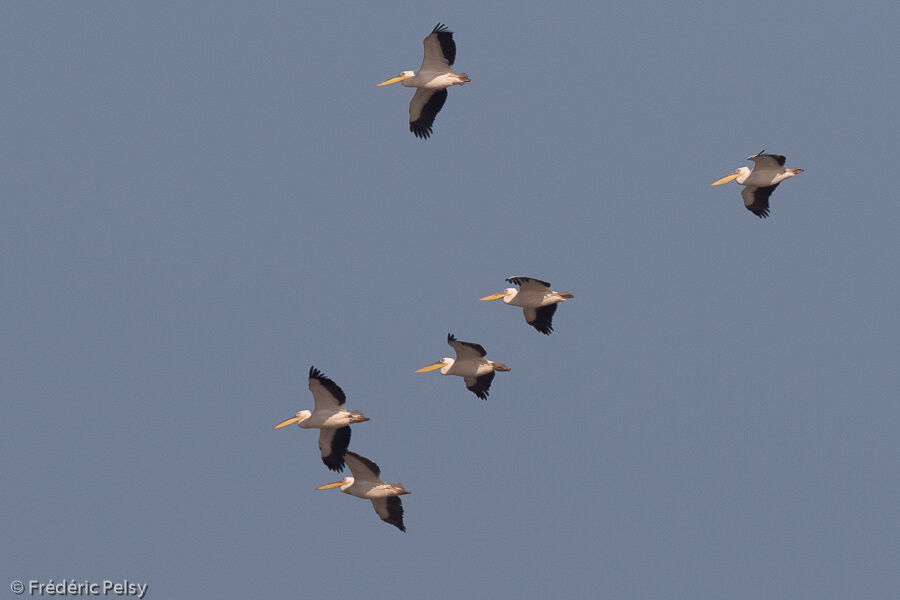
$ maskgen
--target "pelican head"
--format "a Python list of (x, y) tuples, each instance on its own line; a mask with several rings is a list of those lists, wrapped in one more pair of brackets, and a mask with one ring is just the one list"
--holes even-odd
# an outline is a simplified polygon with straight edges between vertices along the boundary
[(454, 359), (445, 357), (436, 362), (416, 370), (415, 373), (424, 373), (436, 370), (441, 369), (442, 374), (446, 374), (446, 373), (454, 363)]
[(316, 488), (318, 490), (323, 490), (334, 489), (339, 487), (342, 491), (350, 487), (355, 481), (354, 477), (348, 477), (344, 477), (340, 480), (335, 482), (323, 485)]
[(717, 180), (709, 185), (716, 186), (727, 183), (733, 180), (737, 180), (740, 185), (749, 177), (751, 170), (747, 167), (744, 166), (740, 167), (730, 174)]
[(278, 429), (295, 423), (302, 427), (301, 423), (312, 415), (311, 411), (307, 410), (302, 410), (297, 412), (295, 416), (287, 419), (279, 423), (272, 428), (274, 429)]
[(415, 71), (403, 71), (397, 76), (386, 80), (376, 85), (379, 86), (385, 86), (400, 82), (415, 76)]
[(500, 299), (502, 298), (505, 301), (515, 295), (517, 292), (516, 288), (505, 288), (502, 292), (479, 298), (479, 301), (490, 301)]

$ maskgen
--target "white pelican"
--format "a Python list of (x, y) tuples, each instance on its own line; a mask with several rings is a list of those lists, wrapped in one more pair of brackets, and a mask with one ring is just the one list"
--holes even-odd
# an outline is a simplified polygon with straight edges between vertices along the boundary
[(319, 428), (320, 432), (318, 443), (323, 463), (332, 471), (344, 471), (344, 456), (347, 451), (351, 436), (350, 424), (369, 421), (358, 409), (350, 412), (343, 408), (346, 398), (345, 393), (337, 384), (316, 368), (310, 366), (308, 386), (314, 397), (314, 411), (301, 410), (294, 416), (275, 425), (272, 429), (278, 429), (295, 423), (301, 428)]
[(480, 298), (480, 302), (501, 299), (508, 305), (522, 307), (526, 323), (530, 325), (543, 334), (548, 335), (553, 331), (552, 318), (557, 308), (558, 303), (574, 297), (570, 292), (557, 292), (551, 289), (551, 284), (537, 279), (526, 277), (509, 277), (506, 281), (520, 288), (507, 288), (502, 292)]
[(455, 60), (456, 48), (452, 32), (439, 22), (433, 30), (424, 40), (424, 58), (418, 72), (407, 71), (376, 85), (384, 86), (400, 82), (406, 87), (418, 88), (410, 102), (409, 111), (410, 130), (417, 138), (426, 139), (432, 135), (432, 126), (436, 116), (443, 106), (447, 97), (447, 88), (453, 85), (463, 85), (471, 80), (465, 73), (453, 74), (452, 69)]
[(459, 341), (452, 333), (448, 333), (447, 342), (456, 351), (456, 359), (443, 358), (438, 362), (422, 367), (414, 372), (423, 373), (440, 369), (441, 375), (457, 375), (463, 377), (467, 388), (481, 399), (486, 400), (489, 393), (490, 386), (496, 371), (510, 371), (509, 367), (502, 363), (484, 359), (487, 353), (481, 345), (474, 343)]
[(730, 174), (712, 183), (712, 187), (735, 180), (740, 184), (745, 186), (741, 193), (746, 208), (760, 218), (765, 218), (769, 216), (769, 197), (781, 182), (804, 171), (799, 168), (784, 168), (786, 159), (784, 155), (764, 154), (764, 150), (757, 154), (746, 159), (755, 162), (753, 170), (746, 167), (740, 167)]
[(321, 486), (315, 489), (320, 490), (333, 489), (339, 487), (342, 492), (361, 498), (371, 500), (375, 511), (383, 521), (395, 526), (402, 531), (406, 530), (403, 520), (403, 508), (399, 495), (411, 494), (400, 483), (386, 484), (380, 477), (380, 468), (372, 461), (351, 451), (347, 451), (345, 457), (346, 462), (353, 476), (343, 478), (339, 481)]

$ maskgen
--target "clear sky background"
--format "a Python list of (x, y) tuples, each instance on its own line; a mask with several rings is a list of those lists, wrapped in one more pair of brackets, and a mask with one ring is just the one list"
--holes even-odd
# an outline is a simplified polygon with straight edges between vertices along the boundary
[[(0, 10), (0, 266), (2, 558), (2, 597), (12, 597), (7, 581), (127, 579), (150, 584), (149, 598), (431, 598), (800, 599), (895, 598), (900, 585), (900, 349), (900, 205), (897, 200), (900, 15), (895, 2), (481, 2), (434, 3), (416, 2), (6, 2)], [(350, 448), (378, 462), (386, 480), (407, 485), (405, 535), (379, 520), (368, 502), (315, 487), (338, 478), (319, 462), (315, 432), (271, 427), (313, 401), (305, 382), (310, 364), (329, 374), (372, 421), (355, 427)], [(439, 20), (457, 33), (457, 66), (473, 80), (452, 90), (429, 141), (408, 132), (409, 89), (374, 84), (422, 62), (422, 40)], [(806, 171), (778, 187), (767, 221), (744, 210), (737, 185), (708, 186), (764, 148)], [(525, 325), (520, 310), (476, 298), (501, 290), (512, 275), (536, 276), (576, 295), (556, 312), (556, 333), (546, 338)], [(467, 391), (460, 379), (412, 371), (451, 353), (446, 333), (479, 343), (513, 370), (497, 375), (487, 403)]]

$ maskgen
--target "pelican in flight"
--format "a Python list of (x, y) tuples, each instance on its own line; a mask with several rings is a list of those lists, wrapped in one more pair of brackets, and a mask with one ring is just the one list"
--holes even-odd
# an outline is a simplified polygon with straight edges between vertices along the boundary
[(471, 80), (465, 73), (455, 74), (451, 71), (457, 54), (452, 32), (439, 22), (433, 30), (424, 40), (424, 59), (418, 71), (403, 71), (397, 76), (378, 84), (384, 86), (400, 82), (403, 86), (417, 88), (409, 107), (410, 130), (417, 138), (426, 139), (432, 135), (432, 126), (436, 116), (443, 106), (447, 97), (447, 88), (453, 85), (463, 85)]
[(480, 302), (501, 299), (508, 305), (522, 307), (526, 323), (542, 334), (548, 335), (553, 331), (552, 318), (557, 308), (558, 303), (575, 297), (569, 292), (557, 292), (551, 289), (551, 283), (528, 277), (511, 277), (505, 280), (519, 288), (506, 288), (502, 292), (480, 298)]
[(459, 341), (452, 333), (448, 333), (447, 342), (455, 351), (457, 359), (443, 358), (438, 362), (422, 367), (414, 372), (423, 373), (440, 369), (441, 375), (457, 375), (463, 377), (467, 388), (482, 400), (486, 400), (496, 371), (510, 371), (509, 367), (502, 363), (485, 359), (486, 351), (481, 345), (475, 343)]
[(803, 172), (801, 168), (784, 168), (786, 157), (782, 155), (764, 154), (764, 150), (758, 154), (747, 158), (755, 163), (754, 168), (740, 167), (730, 174), (712, 183), (712, 187), (735, 180), (740, 184), (745, 186), (741, 193), (746, 208), (760, 218), (765, 218), (769, 216), (769, 197), (782, 181)]
[(351, 451), (347, 451), (345, 457), (346, 462), (353, 476), (343, 478), (339, 481), (321, 486), (315, 489), (322, 490), (338, 488), (343, 492), (361, 498), (371, 500), (375, 511), (383, 521), (395, 526), (402, 531), (406, 530), (403, 520), (403, 509), (400, 495), (411, 494), (400, 483), (386, 484), (380, 477), (380, 468), (372, 461)]
[(347, 451), (351, 436), (350, 424), (364, 422), (370, 420), (359, 411), (348, 412), (343, 406), (346, 399), (345, 393), (336, 383), (316, 368), (310, 366), (308, 386), (313, 395), (315, 404), (313, 411), (301, 410), (294, 416), (275, 425), (272, 429), (279, 429), (296, 423), (300, 428), (319, 428), (320, 432), (318, 443), (323, 463), (332, 471), (343, 471), (345, 462), (344, 456)]

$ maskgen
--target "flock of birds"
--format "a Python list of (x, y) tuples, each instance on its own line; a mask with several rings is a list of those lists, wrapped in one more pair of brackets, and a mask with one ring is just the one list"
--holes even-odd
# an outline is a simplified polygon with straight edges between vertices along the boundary
[[(351, 436), (350, 425), (370, 420), (357, 410), (349, 411), (344, 408), (346, 395), (336, 383), (315, 367), (310, 367), (308, 384), (314, 398), (314, 411), (303, 410), (273, 427), (279, 429), (294, 424), (304, 429), (319, 429), (319, 447), (323, 463), (331, 471), (342, 472), (347, 466), (353, 475), (316, 488), (322, 490), (339, 488), (342, 492), (371, 501), (376, 512), (382, 520), (405, 532), (400, 496), (411, 493), (399, 483), (388, 484), (382, 479), (379, 466), (367, 458), (348, 450)], [(432, 135), (434, 120), (446, 101), (449, 87), (470, 82), (468, 75), (453, 73), (456, 51), (453, 33), (439, 22), (424, 40), (424, 59), (418, 71), (406, 71), (377, 85), (385, 86), (397, 83), (417, 89), (409, 105), (409, 129), (417, 138), (426, 139)], [(761, 152), (746, 159), (754, 162), (754, 169), (743, 166), (710, 185), (717, 186), (734, 180), (745, 187), (741, 193), (746, 208), (761, 219), (769, 216), (769, 197), (781, 182), (802, 172), (800, 168), (785, 168), (785, 156)], [(495, 373), (511, 370), (504, 363), (486, 359), (486, 350), (480, 344), (458, 340), (451, 332), (446, 341), (455, 350), (456, 358), (445, 358), (414, 371), (419, 374), (440, 369), (441, 375), (455, 375), (463, 378), (467, 389), (481, 399), (487, 399)], [(516, 286), (479, 299), (485, 301), (501, 299), (508, 305), (521, 307), (527, 324), (547, 336), (553, 331), (552, 319), (559, 302), (574, 298), (570, 292), (555, 292), (547, 282), (527, 277), (512, 277), (506, 280)]]
[[(456, 48), (452, 32), (439, 22), (424, 40), (424, 59), (418, 71), (403, 71), (399, 75), (378, 84), (384, 86), (400, 82), (403, 86), (417, 88), (409, 106), (410, 131), (418, 138), (427, 139), (432, 135), (434, 120), (446, 101), (448, 88), (454, 85), (462, 85), (471, 81), (467, 74), (456, 74), (452, 72), (456, 54)], [(784, 155), (766, 154), (764, 150), (746, 159), (755, 162), (755, 168), (740, 167), (731, 174), (711, 184), (715, 186), (734, 180), (745, 187), (741, 194), (746, 208), (762, 219), (769, 216), (769, 197), (782, 181), (803, 172), (803, 169), (784, 167), (786, 159)]]
[[(367, 458), (348, 450), (351, 437), (350, 425), (370, 420), (357, 410), (349, 411), (344, 407), (346, 395), (336, 383), (315, 367), (310, 367), (308, 385), (314, 399), (314, 410), (302, 410), (274, 426), (278, 429), (295, 424), (304, 429), (319, 429), (319, 447), (323, 464), (332, 471), (342, 472), (347, 465), (353, 475), (316, 488), (320, 490), (340, 488), (344, 493), (370, 500), (380, 518), (404, 531), (403, 508), (399, 496), (411, 493), (400, 483), (388, 484), (381, 479), (379, 466)], [(506, 364), (485, 359), (486, 351), (480, 344), (458, 340), (453, 334), (448, 334), (447, 343), (455, 350), (456, 358), (443, 358), (439, 361), (416, 370), (416, 374), (439, 370), (442, 375), (455, 375), (463, 377), (467, 389), (483, 400), (487, 399), (495, 373), (511, 370)], [(522, 307), (526, 323), (547, 336), (553, 331), (552, 320), (558, 303), (575, 297), (569, 292), (555, 292), (547, 282), (527, 277), (512, 277), (506, 280), (517, 286), (479, 299), (485, 301), (500, 299), (512, 306)]]

